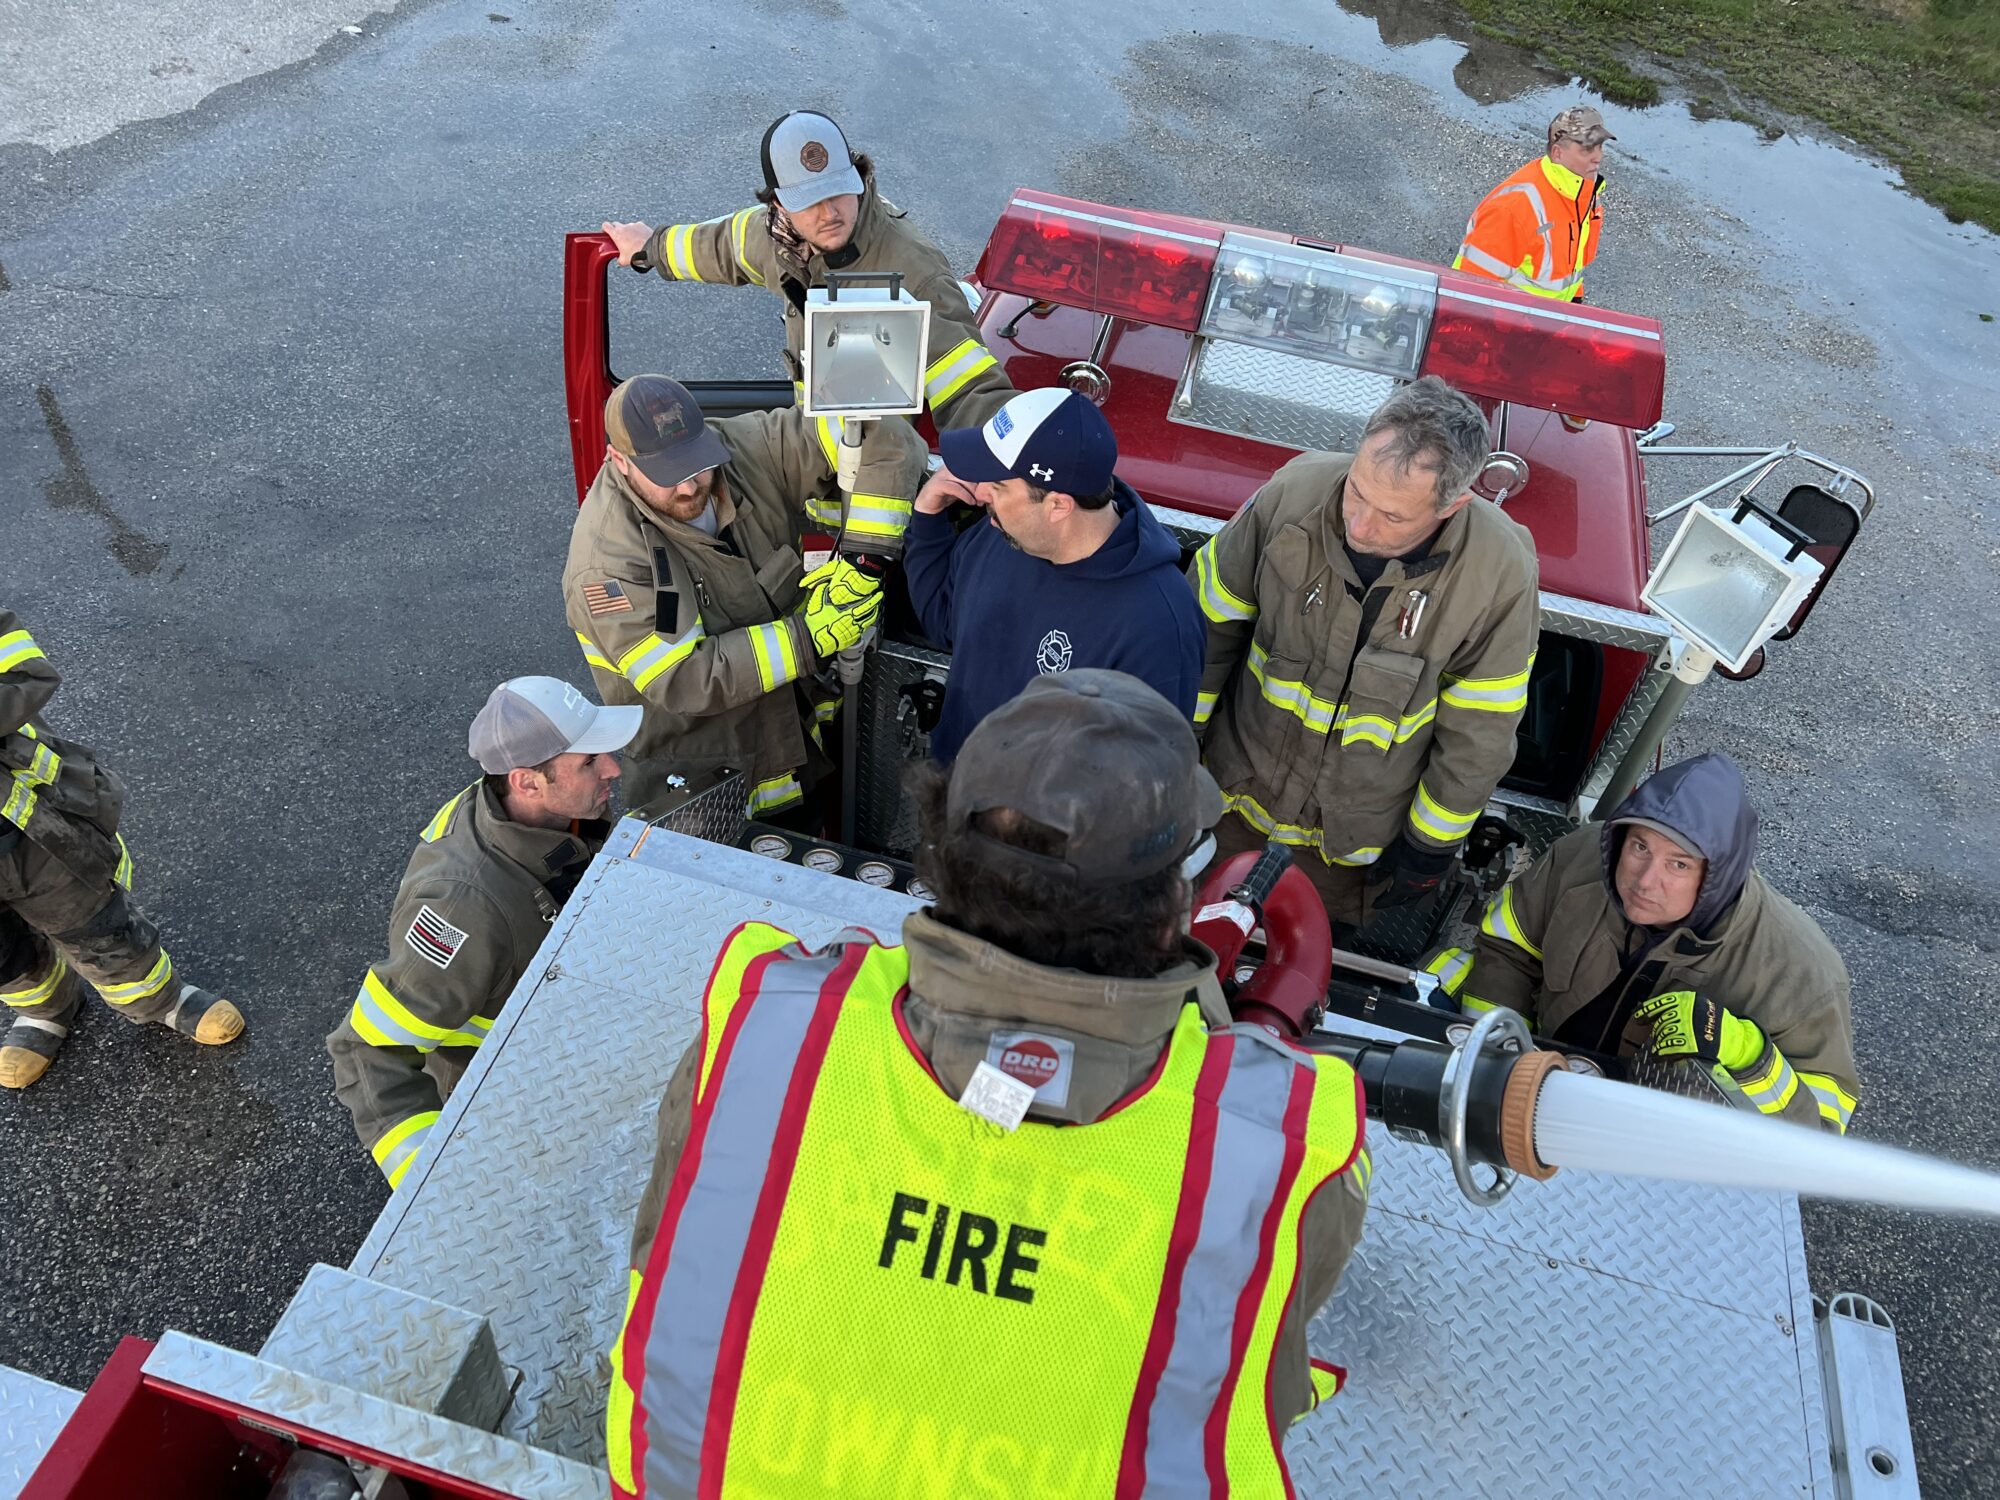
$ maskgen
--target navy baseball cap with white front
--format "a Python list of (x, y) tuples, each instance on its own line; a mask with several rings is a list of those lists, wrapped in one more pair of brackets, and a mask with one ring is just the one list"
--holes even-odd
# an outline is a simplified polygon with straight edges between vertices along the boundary
[(1111, 484), (1117, 456), (1116, 439), (1099, 409), (1083, 395), (1066, 389), (1048, 388), (1026, 391), (1013, 397), (981, 427), (950, 430), (940, 435), (940, 451), (950, 473), (969, 484), (1019, 478), (1038, 488), (1086, 498), (1100, 494)]

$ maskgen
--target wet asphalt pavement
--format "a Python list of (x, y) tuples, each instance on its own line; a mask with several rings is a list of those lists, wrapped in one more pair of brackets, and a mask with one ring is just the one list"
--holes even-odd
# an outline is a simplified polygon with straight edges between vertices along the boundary
[[(1538, 149), (1540, 125), (1567, 97), (1514, 54), (1437, 39), (1419, 13), (1365, 16), (1276, 0), (1196, 0), (1167, 24), (1138, 4), (1067, 8), (1058, 38), (1035, 10), (860, 0), (697, 8), (538, 2), (413, 5), (383, 17), (245, 3), (234, 73), (170, 35), (179, 8), (203, 13), (203, 47), (232, 44), (213, 6), (103, 9), (105, 74), (157, 80), (112, 106), (86, 73), (69, 85), (94, 138), (39, 93), (0, 92), (0, 585), (67, 677), (52, 717), (124, 774), (139, 894), (187, 976), (240, 1000), (251, 1036), (220, 1054), (92, 1010), (47, 1080), (0, 1103), (0, 1261), (12, 1270), (0, 1361), (82, 1384), (121, 1334), (175, 1327), (253, 1350), (310, 1263), (348, 1259), (386, 1196), (331, 1094), (322, 1042), (378, 948), (394, 883), (423, 820), (469, 777), (463, 728), (493, 682), (524, 671), (582, 677), (556, 588), (573, 500), (559, 363), (561, 234), (611, 217), (707, 217), (747, 202), (762, 128), (793, 103), (829, 108), (963, 270), (1015, 185), (1213, 216), (1442, 260), (1480, 192)], [(1590, 299), (1662, 318), (1670, 352), (1668, 412), (1691, 442), (1795, 438), (1870, 475), (1882, 508), (1811, 626), (1755, 684), (1704, 689), (1670, 748), (1724, 748), (1744, 762), (1765, 818), (1764, 871), (1823, 922), (1854, 970), (1863, 1135), (2000, 1169), (2000, 1113), (1993, 1108), (2000, 911), (1992, 594), (2000, 568), (2000, 323), (2000, 244), (1890, 190), (1883, 172), (1817, 145), (1665, 107), (1611, 115), (1611, 216)], [(2000, 1442), (2000, 1228), (1812, 1205), (1806, 1214), (1815, 1288), (1865, 1290), (1896, 1315), (1925, 1488), (1936, 1495), (1992, 1491)], [(663, 287), (614, 278), (614, 365), (700, 376), (773, 372), (777, 305), (759, 294)], [(36, 54), (26, 5), (0, 0), (0, 57)], [(1686, 1414), (1691, 1439), (1727, 1413)]]

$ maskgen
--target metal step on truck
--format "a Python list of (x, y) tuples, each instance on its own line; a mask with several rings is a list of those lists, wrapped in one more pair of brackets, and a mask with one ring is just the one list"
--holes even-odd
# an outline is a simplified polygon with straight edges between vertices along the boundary
[[(1441, 902), (1422, 920), (1334, 937), (1286, 914), (1281, 860), (1208, 873), (1202, 899), (1242, 898), (1259, 917), (1227, 967), (1238, 1012), (1355, 1060), (1368, 1094), (1374, 1195), (1363, 1239), (1308, 1343), (1350, 1372), (1341, 1394), (1295, 1427), (1284, 1450), (1296, 1494), (1909, 1496), (1918, 1492), (1892, 1324), (1865, 1296), (1813, 1300), (1795, 1195), (1571, 1170), (1543, 1177), (1520, 1131), (1551, 1061), (1504, 1012), (1477, 1023), (1435, 1005), (1419, 961), (1521, 863), (1643, 775), (1685, 694), (1717, 670), (1745, 679), (1804, 621), (1874, 503), (1865, 478), (1793, 445), (1668, 447), (1662, 329), (1647, 318), (1526, 298), (1491, 282), (1365, 250), (1024, 190), (1013, 194), (969, 284), (985, 341), (1018, 388), (1066, 383), (1098, 399), (1120, 440), (1120, 472), (1191, 549), (1301, 448), (1351, 449), (1364, 419), (1397, 382), (1436, 372), (1486, 410), (1498, 450), (1479, 487), (1533, 532), (1541, 558), (1543, 632), (1515, 760)], [(348, 1267), (316, 1266), (257, 1351), (235, 1351), (177, 1331), (126, 1340), (83, 1394), (0, 1371), (0, 1494), (40, 1499), (603, 1497), (608, 1356), (623, 1313), (631, 1222), (652, 1162), (658, 1099), (697, 1026), (701, 992), (724, 936), (753, 917), (818, 943), (853, 925), (890, 937), (921, 901), (901, 768), (926, 752), (926, 703), (950, 662), (895, 608), (851, 698), (839, 840), (751, 821), (742, 777), (692, 777), (669, 808), (621, 823), (559, 916), (408, 1173)], [(1035, 1495), (1047, 1477), (1001, 1471), (940, 1439), (807, 1452), (790, 1430), (751, 1435), (802, 1495)], [(579, 496), (602, 459), (609, 362), (608, 240), (580, 233), (566, 243), (565, 361)], [(791, 403), (788, 380), (692, 384), (713, 413)], [(1672, 459), (1721, 471), (1673, 505), (1648, 511), (1647, 468)], [(1652, 527), (1674, 519), (1693, 537), (1653, 561)], [(1578, 1057), (1562, 1067), (1618, 1075), (1618, 1061)], [(1281, 967), (1293, 1000), (1271, 1008)]]

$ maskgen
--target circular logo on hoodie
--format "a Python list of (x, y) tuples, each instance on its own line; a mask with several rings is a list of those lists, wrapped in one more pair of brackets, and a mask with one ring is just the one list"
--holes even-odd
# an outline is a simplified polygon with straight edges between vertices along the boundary
[(799, 159), (802, 166), (809, 172), (817, 173), (825, 169), (829, 160), (829, 155), (825, 146), (817, 141), (807, 141), (801, 149)]
[(1064, 631), (1056, 629), (1050, 631), (1040, 642), (1037, 657), (1037, 667), (1040, 674), (1049, 675), (1066, 671), (1070, 666), (1073, 655), (1072, 643)]

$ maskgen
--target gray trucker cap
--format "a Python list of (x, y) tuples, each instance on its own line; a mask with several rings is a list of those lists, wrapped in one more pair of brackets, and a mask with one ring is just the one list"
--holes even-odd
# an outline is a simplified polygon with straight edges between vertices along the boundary
[(473, 722), (468, 737), (468, 752), (485, 773), (496, 775), (541, 764), (563, 753), (594, 754), (623, 749), (639, 731), (642, 711), (638, 706), (602, 707), (563, 681), (542, 675), (513, 678), (495, 688)]
[(779, 205), (788, 212), (801, 211), (836, 195), (862, 195), (864, 186), (841, 128), (826, 115), (808, 111), (794, 111), (776, 119), (765, 133), (760, 151), (765, 184), (776, 193)]
[(1187, 718), (1149, 685), (1125, 673), (1103, 669), (1078, 669), (1038, 677), (973, 729), (952, 765), (945, 801), (949, 830), (962, 833), (979, 813), (1008, 808), (1067, 837), (1063, 856), (1041, 856), (988, 840), (1022, 867), (1092, 885), (1135, 881), (1181, 861), (1225, 812), (1218, 785), (1200, 762), (1200, 749)]

